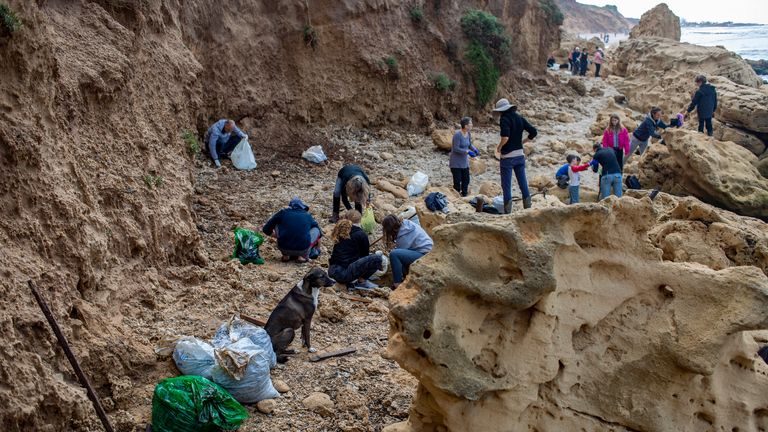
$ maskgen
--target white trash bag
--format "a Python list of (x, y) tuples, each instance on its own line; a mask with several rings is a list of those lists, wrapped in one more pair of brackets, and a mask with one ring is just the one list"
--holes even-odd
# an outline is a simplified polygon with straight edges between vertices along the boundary
[(213, 346), (202, 340), (192, 337), (183, 337), (177, 341), (173, 354), (173, 358), (178, 369), (185, 375), (198, 375), (208, 379), (212, 378), (212, 370), (216, 364)]
[(374, 252), (382, 257), (382, 269), (375, 272), (369, 279), (372, 280), (377, 280), (384, 276), (388, 270), (389, 264), (389, 260), (386, 254), (381, 251)]
[(406, 188), (409, 196), (413, 196), (421, 194), (426, 188), (429, 182), (429, 179), (427, 175), (419, 171), (418, 170), (411, 178)]
[(318, 164), (323, 162), (327, 160), (327, 156), (324, 153), (320, 145), (316, 145), (309, 148), (302, 153), (302, 157), (310, 162)]
[(505, 213), (504, 212), (504, 201), (503, 196), (497, 196), (493, 198), (492, 204), (495, 209), (501, 214)]
[(270, 360), (270, 368), (274, 368), (277, 363), (270, 337), (264, 329), (244, 321), (237, 315), (233, 315), (228, 322), (223, 323), (217, 330), (211, 342), (215, 348), (224, 348), (231, 344), (247, 337), (251, 342), (260, 348), (265, 351)]
[(230, 158), (235, 168), (242, 170), (251, 170), (256, 168), (257, 164), (249, 142), (245, 139), (242, 139), (237, 145), (231, 153)]
[(224, 388), (240, 403), (255, 403), (265, 399), (272, 399), (279, 396), (272, 383), (270, 375), (270, 356), (262, 349), (252, 342), (249, 338), (245, 337), (236, 342), (231, 344), (224, 348), (216, 348), (215, 353), (217, 364), (212, 371), (212, 380)]

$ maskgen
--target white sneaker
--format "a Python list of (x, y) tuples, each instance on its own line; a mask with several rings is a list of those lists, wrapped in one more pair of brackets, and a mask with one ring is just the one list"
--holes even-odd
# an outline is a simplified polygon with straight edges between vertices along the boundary
[(354, 284), (355, 288), (365, 290), (372, 290), (378, 288), (379, 288), (379, 286), (373, 283), (368, 280), (364, 280), (363, 282), (355, 282)]

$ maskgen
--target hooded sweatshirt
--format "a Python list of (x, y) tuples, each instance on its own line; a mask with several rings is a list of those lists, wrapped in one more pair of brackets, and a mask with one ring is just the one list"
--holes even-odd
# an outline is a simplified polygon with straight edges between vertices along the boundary
[(279, 249), (297, 251), (309, 249), (311, 240), (309, 232), (311, 228), (319, 228), (319, 226), (308, 211), (309, 207), (298, 198), (294, 198), (289, 202), (289, 207), (281, 210), (270, 218), (261, 230), (266, 234), (271, 235), (276, 227), (278, 232), (278, 239), (277, 243)]
[(700, 119), (708, 119), (712, 118), (714, 113), (717, 108), (717, 96), (715, 87), (708, 83), (703, 83), (695, 93), (692, 99), (692, 101), (687, 110), (688, 112), (692, 112), (695, 107), (697, 110), (697, 114)]
[(396, 249), (406, 249), (422, 253), (423, 254), (430, 252), (433, 246), (433, 241), (419, 225), (407, 219), (403, 220), (396, 239), (395, 242)]

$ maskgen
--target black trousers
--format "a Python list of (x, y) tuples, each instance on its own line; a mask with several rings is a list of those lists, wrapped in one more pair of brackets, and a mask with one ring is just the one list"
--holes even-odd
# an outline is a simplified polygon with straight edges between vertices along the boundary
[(707, 134), (709, 136), (713, 136), (713, 131), (712, 118), (709, 118), (705, 119), (699, 118), (698, 121), (698, 129), (699, 133), (704, 131), (704, 127), (706, 126)]
[(228, 158), (230, 154), (241, 140), (239, 136), (233, 132), (232, 132), (230, 137), (226, 143), (216, 143), (216, 149), (220, 159)]
[(595, 77), (599, 77), (600, 75), (601, 64), (595, 63)]
[(470, 180), (470, 172), (469, 168), (451, 168), (451, 171), (453, 179), (453, 188), (463, 196), (468, 196), (468, 188)]

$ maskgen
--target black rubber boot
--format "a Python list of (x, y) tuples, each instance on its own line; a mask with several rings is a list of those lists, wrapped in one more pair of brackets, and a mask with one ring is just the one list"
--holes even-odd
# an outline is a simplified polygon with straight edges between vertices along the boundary
[(531, 208), (532, 204), (532, 198), (530, 197), (528, 197), (523, 199), (523, 205), (524, 209), (526, 209)]
[(511, 200), (509, 200), (504, 202), (504, 213), (506, 214), (510, 214), (512, 211), (512, 207), (513, 201)]

